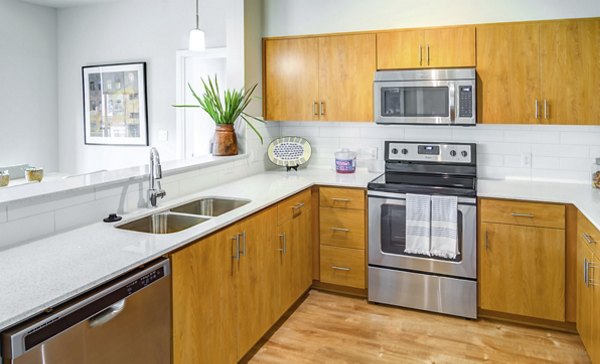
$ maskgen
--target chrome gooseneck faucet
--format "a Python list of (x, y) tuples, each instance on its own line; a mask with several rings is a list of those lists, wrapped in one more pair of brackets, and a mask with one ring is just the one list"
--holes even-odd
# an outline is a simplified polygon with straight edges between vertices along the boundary
[(150, 151), (149, 180), (148, 201), (149, 207), (157, 207), (157, 198), (165, 198), (166, 192), (161, 189), (161, 185), (159, 180), (162, 178), (162, 171), (159, 154), (156, 148), (152, 147)]

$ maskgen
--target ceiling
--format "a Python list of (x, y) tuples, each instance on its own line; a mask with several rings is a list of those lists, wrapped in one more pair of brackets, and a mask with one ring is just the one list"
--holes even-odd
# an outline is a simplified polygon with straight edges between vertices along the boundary
[(61, 8), (98, 3), (102, 3), (119, 1), (121, 0), (21, 0), (23, 1), (35, 4), (40, 5), (56, 8)]

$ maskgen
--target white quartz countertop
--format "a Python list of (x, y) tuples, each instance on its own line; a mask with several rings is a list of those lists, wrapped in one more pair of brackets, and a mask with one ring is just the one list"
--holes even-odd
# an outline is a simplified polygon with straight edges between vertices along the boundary
[[(251, 203), (189, 229), (177, 233), (165, 235), (154, 235), (127, 231), (114, 228), (114, 224), (97, 223), (12, 248), (0, 252), (0, 286), (3, 292), (0, 296), (0, 331), (104, 283), (138, 266), (179, 248), (313, 185), (323, 185), (347, 187), (366, 187), (367, 183), (380, 174), (360, 170), (353, 174), (341, 175), (330, 169), (310, 169), (297, 172), (267, 172), (193, 194), (160, 206), (157, 210), (144, 209), (124, 216), (123, 222), (191, 200), (208, 196), (217, 196), (250, 199)], [(480, 180), (478, 186), (480, 197), (504, 198), (575, 204), (596, 227), (600, 227), (600, 192), (582, 184)]]
[(136, 267), (181, 247), (307, 188), (315, 184), (350, 187), (364, 187), (379, 174), (359, 170), (355, 174), (340, 175), (329, 169), (314, 169), (297, 172), (267, 172), (203, 191), (162, 205), (153, 210), (145, 209), (123, 216), (123, 222), (191, 200), (206, 196), (217, 196), (250, 199), (251, 203), (191, 228), (174, 234), (158, 235), (133, 232), (114, 228), (114, 224), (97, 223), (5, 250), (0, 252), (0, 286), (2, 290), (0, 297), (0, 331), (104, 283)]

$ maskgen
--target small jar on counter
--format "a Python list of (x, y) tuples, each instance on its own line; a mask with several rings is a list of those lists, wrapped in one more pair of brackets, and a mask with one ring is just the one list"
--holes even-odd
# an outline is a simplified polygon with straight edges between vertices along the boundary
[(596, 158), (595, 164), (593, 165), (592, 170), (592, 187), (600, 189), (600, 158)]

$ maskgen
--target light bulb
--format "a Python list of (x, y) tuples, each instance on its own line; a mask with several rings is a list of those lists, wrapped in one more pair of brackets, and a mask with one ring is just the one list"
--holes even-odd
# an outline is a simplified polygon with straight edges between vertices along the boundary
[(205, 32), (199, 29), (194, 29), (190, 31), (189, 40), (189, 50), (192, 51), (203, 51), (206, 49), (205, 38)]

